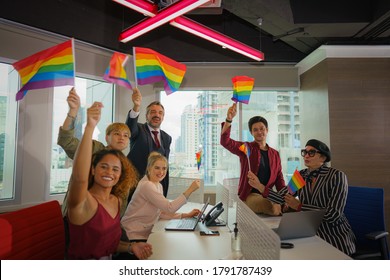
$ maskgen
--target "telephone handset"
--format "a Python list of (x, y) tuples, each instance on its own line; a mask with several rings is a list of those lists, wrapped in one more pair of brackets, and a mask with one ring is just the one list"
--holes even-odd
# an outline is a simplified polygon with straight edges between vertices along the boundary
[(213, 226), (217, 225), (216, 221), (215, 221), (222, 212), (224, 211), (223, 204), (222, 202), (219, 202), (207, 213), (204, 219), (204, 222), (206, 226)]

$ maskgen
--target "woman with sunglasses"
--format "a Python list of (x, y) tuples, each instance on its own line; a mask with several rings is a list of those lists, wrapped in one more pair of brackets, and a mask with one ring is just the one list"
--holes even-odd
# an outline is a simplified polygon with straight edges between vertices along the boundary
[(348, 255), (352, 255), (355, 251), (355, 237), (346, 217), (343, 212), (346, 202), (348, 190), (348, 184), (346, 174), (334, 168), (326, 166), (331, 159), (331, 152), (326, 144), (316, 139), (311, 139), (306, 144), (305, 149), (301, 150), (301, 154), (304, 159), (304, 163), (307, 168), (300, 171), (301, 175), (305, 181), (305, 186), (298, 190), (296, 194), (292, 195), (288, 193), (287, 187), (276, 193), (271, 190), (262, 188), (253, 173), (248, 172), (249, 183), (252, 187), (256, 188), (261, 192), (263, 196), (274, 202), (287, 205), (293, 211), (315, 210), (326, 209), (326, 213), (318, 230), (317, 235), (343, 252)]

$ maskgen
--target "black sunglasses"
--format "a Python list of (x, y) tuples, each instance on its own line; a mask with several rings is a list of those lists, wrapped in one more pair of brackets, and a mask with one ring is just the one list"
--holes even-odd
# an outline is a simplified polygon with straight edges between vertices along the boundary
[(308, 153), (309, 157), (314, 157), (316, 153), (322, 154), (322, 153), (316, 150), (308, 150), (302, 149), (301, 152), (301, 156), (303, 157), (307, 155)]

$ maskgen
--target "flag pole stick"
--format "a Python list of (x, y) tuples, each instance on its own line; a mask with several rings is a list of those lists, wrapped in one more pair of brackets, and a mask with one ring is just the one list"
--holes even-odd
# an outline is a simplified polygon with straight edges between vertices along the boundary
[(137, 76), (136, 59), (136, 54), (135, 47), (133, 47), (133, 60), (134, 68), (135, 88), (138, 88)]
[(76, 67), (75, 51), (75, 44), (73, 36), (71, 39), (72, 41), (72, 46), (73, 62), (73, 66), (74, 80), (74, 84), (73, 86), (77, 85), (75, 83)]

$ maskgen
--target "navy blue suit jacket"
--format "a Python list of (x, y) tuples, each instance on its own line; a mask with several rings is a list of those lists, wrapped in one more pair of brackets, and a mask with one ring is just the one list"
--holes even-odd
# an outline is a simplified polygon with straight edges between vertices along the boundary
[[(172, 141), (172, 137), (164, 131), (160, 129), (161, 146), (159, 149), (156, 147), (147, 123), (138, 123), (138, 118), (130, 118), (128, 113), (126, 123), (129, 128), (131, 132), (130, 143), (130, 151), (127, 157), (129, 158), (140, 174), (141, 178), (145, 175), (147, 163), (148, 155), (153, 151), (157, 151), (163, 154), (169, 161), (170, 147)], [(167, 170), (167, 175), (161, 183), (163, 187), (164, 192), (164, 196), (166, 196), (168, 191), (169, 183), (169, 173)]]

